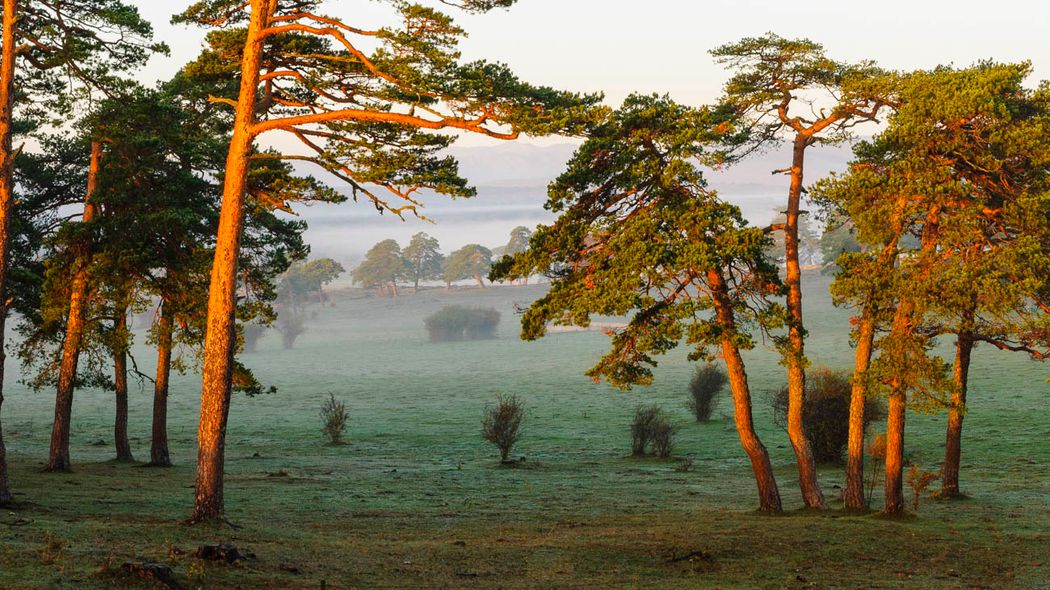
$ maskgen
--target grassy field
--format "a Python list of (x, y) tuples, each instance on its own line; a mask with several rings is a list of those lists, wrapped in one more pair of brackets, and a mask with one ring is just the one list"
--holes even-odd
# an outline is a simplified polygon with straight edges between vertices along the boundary
[[(756, 516), (752, 479), (729, 416), (704, 424), (692, 423), (684, 404), (691, 364), (678, 352), (662, 361), (654, 387), (623, 394), (582, 376), (608, 344), (599, 333), (556, 334), (538, 343), (518, 342), (513, 306), (541, 295), (541, 287), (425, 292), (396, 299), (337, 299), (334, 307), (320, 309), (293, 351), (281, 350), (278, 336), (271, 333), (245, 361), (281, 392), (257, 399), (235, 398), (227, 444), (227, 513), (238, 527), (184, 527), (192, 498), (199, 383), (191, 376), (174, 380), (170, 425), (175, 469), (155, 469), (110, 462), (112, 396), (100, 391), (79, 391), (74, 407), (73, 474), (44, 474), (40, 470), (47, 453), (54, 393), (31, 393), (10, 378), (3, 416), (19, 510), (0, 512), (0, 588), (70, 588), (149, 587), (116, 571), (127, 560), (170, 563), (184, 588), (1050, 588), (1050, 412), (1046, 411), (1048, 366), (985, 348), (977, 349), (964, 445), (963, 486), (970, 498), (953, 502), (924, 501), (917, 516), (893, 521), (874, 516), (792, 512), (782, 517)], [(764, 394), (782, 384), (783, 372), (771, 350), (757, 350), (747, 356), (761, 434), (771, 451), (786, 508), (802, 506), (787, 436), (774, 425)], [(423, 317), (451, 302), (495, 306), (504, 313), (500, 339), (487, 342), (430, 344), (421, 325)], [(807, 276), (810, 355), (816, 364), (849, 367), (848, 314), (829, 305), (824, 276)], [(518, 467), (500, 466), (496, 450), (479, 439), (482, 409), (499, 393), (517, 393), (528, 405), (524, 436), (513, 455), (527, 457)], [(662, 403), (681, 427), (675, 461), (629, 459), (628, 423), (638, 403)], [(907, 453), (910, 460), (935, 470), (942, 456), (944, 415), (910, 416)], [(346, 401), (351, 413), (347, 446), (325, 446), (318, 411), (329, 392)], [(132, 392), (131, 439), (140, 460), (148, 457), (151, 391)], [(193, 558), (197, 545), (225, 541), (256, 557), (232, 566)], [(843, 470), (827, 466), (820, 480), (835, 507)], [(152, 371), (150, 351), (136, 349), (141, 370)], [(693, 458), (690, 471), (675, 470), (684, 456)]]

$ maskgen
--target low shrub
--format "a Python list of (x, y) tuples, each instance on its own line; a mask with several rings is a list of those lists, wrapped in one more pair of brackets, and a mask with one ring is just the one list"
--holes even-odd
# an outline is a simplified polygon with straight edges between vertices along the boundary
[(499, 449), (502, 463), (509, 462), (510, 453), (520, 436), (520, 429), (524, 416), (524, 403), (514, 395), (506, 396), (500, 395), (493, 406), (486, 409), (483, 419), (482, 430), (482, 435), (484, 439), (490, 442)]
[(913, 463), (910, 468), (907, 477), (907, 482), (913, 493), (913, 510), (918, 513), (920, 506), (921, 498), (933, 482), (941, 478), (941, 470), (934, 472), (922, 470), (919, 465)]
[(630, 428), (632, 440), (632, 456), (643, 456), (651, 453), (662, 458), (670, 457), (674, 447), (677, 428), (671, 424), (669, 418), (660, 406), (653, 404), (638, 407)]
[(720, 367), (712, 363), (697, 367), (689, 383), (690, 397), (687, 406), (698, 422), (705, 422), (709, 420), (718, 403), (719, 397), (728, 382), (727, 373)]
[(331, 444), (335, 445), (343, 443), (343, 434), (345, 431), (349, 417), (349, 414), (344, 403), (336, 399), (332, 393), (329, 398), (322, 407), (320, 414), (323, 422), (323, 431), (329, 438)]
[[(849, 409), (852, 385), (852, 373), (833, 371), (824, 367), (808, 371), (806, 386), (806, 402), (803, 414), (803, 421), (814, 458), (819, 463), (841, 463), (848, 442), (849, 426)], [(775, 423), (782, 427), (786, 426), (789, 393), (786, 385), (772, 396)], [(865, 401), (865, 427), (884, 418), (886, 408), (881, 400), (870, 398)]]
[(501, 319), (501, 315), (495, 308), (472, 308), (461, 306), (448, 306), (424, 319), (424, 323), (432, 342), (439, 342), (494, 339), (497, 335), (497, 328)]

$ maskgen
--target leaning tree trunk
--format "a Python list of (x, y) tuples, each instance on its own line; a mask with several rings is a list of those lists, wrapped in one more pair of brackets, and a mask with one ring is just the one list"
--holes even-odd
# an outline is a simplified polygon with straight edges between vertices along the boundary
[[(6, 281), (9, 260), (11, 216), (14, 205), (13, 192), (14, 156), (12, 133), (15, 67), (16, 55), (15, 24), (18, 13), (18, 2), (14, 0), (3, 0), (2, 57), (0, 61), (0, 408), (2, 410), (4, 366), (6, 360), (4, 334), (7, 311)], [(10, 489), (5, 445), (0, 421), (0, 506), (14, 502)]]
[(251, 15), (241, 70), (242, 76), (236, 116), (225, 171), (225, 179), (215, 253), (210, 283), (202, 387), (201, 413), (198, 430), (198, 461), (194, 505), (189, 521), (193, 523), (221, 519), (224, 512), (223, 488), (225, 437), (229, 412), (235, 347), (236, 278), (239, 247), (244, 218), (248, 168), (254, 135), (252, 127), (254, 123), (263, 47), (263, 33), (269, 22), (271, 4), (266, 0), (251, 0)]
[(114, 330), (117, 337), (117, 343), (113, 352), (116, 413), (115, 411), (114, 435), (116, 459), (123, 462), (133, 462), (134, 458), (131, 449), (128, 432), (128, 410), (127, 349), (127, 337), (128, 333), (127, 320), (127, 307), (120, 307), (116, 312)]
[(153, 406), (151, 446), (151, 466), (168, 467), (172, 465), (169, 451), (167, 431), (167, 411), (172, 352), (173, 320), (168, 304), (162, 302), (157, 330), (157, 350), (158, 356)]
[(486, 285), (484, 284), (483, 277), (480, 275), (475, 275), (475, 277), (474, 277), (480, 288), (485, 289)]
[(866, 308), (862, 314), (859, 327), (849, 410), (848, 448), (847, 455), (846, 484), (843, 494), (845, 507), (850, 510), (862, 511), (868, 508), (864, 486), (864, 450), (866, 419), (865, 414), (867, 390), (865, 376), (870, 364), (872, 354), (875, 326), (871, 310)]
[(974, 341), (971, 333), (963, 332), (957, 336), (955, 361), (953, 375), (953, 393), (948, 418), (941, 495), (948, 498), (960, 496), (959, 476), (961, 457), (961, 441), (968, 386), (968, 377)]
[[(62, 350), (56, 398), (55, 413), (47, 471), (69, 471), (71, 467), (69, 444), (72, 404), (79, 358), (85, 326), (85, 316), (88, 294), (88, 273), (91, 254), (89, 244), (81, 244), (76, 258), (70, 290), (70, 301)], [(92, 199), (97, 183), (102, 150), (100, 142), (93, 142), (83, 217), (83, 222), (88, 223), (94, 218), (96, 209)]]
[(716, 271), (709, 271), (708, 278), (718, 320), (723, 332), (721, 346), (734, 403), (734, 419), (741, 443), (751, 462), (759, 496), (761, 512), (778, 513), (782, 512), (782, 504), (769, 457), (767, 451), (754, 428), (751, 397), (743, 360), (734, 339), (737, 328), (723, 277)]
[(818, 479), (816, 465), (806, 433), (803, 419), (805, 404), (805, 362), (801, 278), (801, 269), (799, 257), (799, 226), (805, 152), (809, 138), (800, 134), (794, 142), (788, 205), (784, 232), (785, 236), (786, 284), (788, 288), (787, 305), (789, 320), (789, 344), (785, 359), (787, 367), (789, 396), (787, 418), (787, 430), (797, 460), (801, 490), (805, 507), (813, 509), (822, 509), (826, 507)]

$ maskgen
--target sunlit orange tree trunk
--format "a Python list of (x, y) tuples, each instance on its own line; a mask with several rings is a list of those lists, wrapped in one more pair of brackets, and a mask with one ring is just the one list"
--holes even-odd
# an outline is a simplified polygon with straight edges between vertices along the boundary
[[(6, 279), (9, 264), (11, 216), (14, 203), (13, 195), (14, 187), (13, 115), (15, 84), (15, 74), (16, 46), (15, 26), (18, 16), (18, 0), (4, 0), (2, 43), (0, 62), (0, 411), (3, 403), (3, 381), (6, 358), (4, 348), (4, 333), (7, 315)], [(10, 504), (13, 500), (10, 489), (5, 445), (0, 420), (0, 505)]]
[[(72, 276), (69, 285), (69, 301), (60, 360), (54, 417), (47, 471), (68, 471), (72, 468), (69, 448), (73, 395), (76, 384), (77, 370), (86, 324), (86, 315), (89, 305), (91, 246), (89, 235), (81, 235), (78, 244), (74, 245)], [(102, 142), (94, 141), (91, 145), (90, 165), (82, 219), (82, 224), (89, 225), (97, 214), (97, 208), (93, 198), (97, 185), (103, 153)]]
[[(787, 372), (788, 392), (787, 430), (797, 461), (803, 500), (807, 508), (821, 509), (826, 506), (803, 421), (805, 402), (805, 335), (801, 275), (799, 230), (805, 175), (805, 160), (808, 147), (845, 140), (851, 128), (862, 122), (874, 120), (885, 103), (880, 85), (875, 82), (881, 74), (868, 64), (852, 65), (837, 62), (826, 57), (821, 46), (806, 39), (785, 39), (773, 34), (757, 38), (749, 38), (717, 48), (711, 52), (720, 62), (737, 71), (726, 87), (724, 103), (739, 114), (753, 119), (753, 126), (733, 140), (739, 143), (739, 153), (746, 155), (786, 137), (791, 140), (791, 165), (782, 171), (790, 176), (784, 224), (770, 229), (784, 232), (788, 320), (787, 338), (781, 347)], [(800, 102), (811, 99), (814, 93), (830, 102), (829, 109), (813, 112)]]
[(753, 332), (783, 325), (782, 308), (769, 300), (783, 292), (775, 269), (762, 254), (769, 241), (761, 228), (747, 227), (737, 208), (722, 202), (706, 188), (696, 161), (718, 161), (717, 148), (731, 124), (704, 110), (690, 109), (665, 98), (632, 95), (606, 123), (597, 127), (550, 189), (548, 208), (561, 214), (552, 226), (538, 228), (526, 250), (498, 261), (491, 276), (495, 280), (513, 280), (539, 273), (552, 277), (551, 290), (528, 309), (523, 318), (523, 338), (534, 339), (544, 336), (548, 323), (587, 326), (593, 315), (631, 316), (625, 328), (611, 331), (612, 349), (587, 375), (624, 389), (652, 383), (656, 358), (684, 342), (692, 347), (691, 360), (721, 356), (727, 366), (734, 403), (734, 417), (740, 441), (751, 462), (762, 512), (777, 513), (783, 509), (768, 453), (755, 431), (747, 376), (740, 351), (754, 346)]
[[(418, 212), (420, 189), (465, 196), (473, 193), (457, 175), (454, 163), (438, 154), (453, 138), (423, 133), (418, 130), (456, 129), (511, 140), (521, 132), (541, 134), (579, 129), (598, 97), (581, 97), (523, 84), (501, 66), (479, 63), (458, 65), (455, 45), (462, 32), (441, 12), (412, 5), (399, 5), (404, 26), (398, 31), (365, 31), (316, 12), (322, 2), (310, 0), (207, 0), (195, 4), (179, 18), (218, 28), (241, 27), (240, 33), (213, 36), (212, 41), (226, 50), (211, 55), (240, 55), (239, 64), (226, 63), (227, 70), (241, 76), (238, 97), (215, 97), (236, 110), (228, 154), (209, 298), (198, 444), (198, 475), (191, 523), (222, 517), (224, 450), (234, 365), (237, 264), (246, 203), (247, 178), (254, 140), (263, 133), (280, 130), (296, 137), (311, 155), (286, 157), (316, 164), (350, 185), (354, 194), (372, 202), (380, 210), (399, 214)], [(466, 0), (465, 9), (481, 10), (512, 4), (510, 0)], [(370, 57), (354, 44), (359, 40), (379, 41), (385, 49)], [(286, 47), (305, 43), (312, 47), (309, 55)], [(379, 192), (401, 201), (393, 207)]]

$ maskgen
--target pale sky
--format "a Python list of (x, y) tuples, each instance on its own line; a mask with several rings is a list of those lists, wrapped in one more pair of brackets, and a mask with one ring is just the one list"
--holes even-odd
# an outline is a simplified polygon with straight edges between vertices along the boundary
[[(1000, 0), (993, 2), (970, 0), (887, 0), (865, 3), (842, 0), (649, 0), (641, 3), (622, 0), (521, 0), (511, 9), (478, 16), (465, 15), (451, 9), (471, 36), (462, 45), (465, 58), (507, 62), (523, 80), (575, 91), (605, 91), (609, 103), (616, 106), (630, 92), (667, 92), (682, 103), (699, 104), (715, 100), (727, 76), (706, 52), (721, 44), (770, 31), (788, 37), (804, 36), (824, 44), (830, 56), (844, 60), (873, 59), (888, 69), (915, 69), (944, 64), (967, 65), (987, 57), (1000, 61), (1032, 60), (1036, 79), (1050, 79), (1050, 2), (1043, 0)], [(144, 74), (144, 80), (169, 76), (199, 52), (203, 33), (199, 28), (169, 25), (170, 15), (190, 4), (190, 0), (131, 0), (157, 28), (158, 37), (172, 45), (172, 57), (155, 59)], [(365, 27), (390, 23), (385, 4), (371, 0), (329, 0), (324, 11)]]

